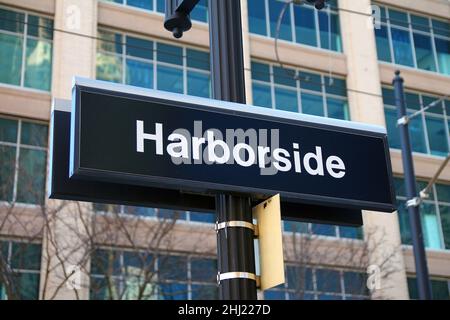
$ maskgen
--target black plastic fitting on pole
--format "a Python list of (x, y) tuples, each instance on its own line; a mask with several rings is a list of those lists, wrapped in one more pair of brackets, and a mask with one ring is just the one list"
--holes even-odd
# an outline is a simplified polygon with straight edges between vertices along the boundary
[(402, 158), (406, 191), (407, 201), (406, 205), (408, 209), (415, 263), (419, 299), (424, 300), (430, 300), (432, 296), (426, 257), (426, 253), (424, 245), (423, 234), (419, 208), (421, 201), (416, 188), (416, 183), (413, 160), (408, 124), (408, 119), (406, 110), (404, 90), (404, 80), (400, 75), (400, 71), (396, 71), (394, 80), (393, 81), (398, 118), (397, 124), (399, 128), (402, 151)]
[(175, 38), (181, 38), (184, 32), (189, 30), (192, 26), (190, 17), (190, 13), (194, 8), (198, 4), (199, 0), (165, 0), (165, 17), (164, 26), (168, 31), (172, 32)]
[[(213, 98), (233, 102), (246, 103), (245, 90), (242, 32), (240, 0), (229, 0), (225, 1), (209, 0), (210, 49), (212, 86)], [(219, 297), (225, 300), (257, 300), (257, 291), (255, 269), (254, 234), (252, 229), (243, 227), (225, 227), (217, 231), (218, 271)], [(217, 225), (236, 220), (253, 224), (251, 200), (249, 197), (229, 194), (218, 194), (216, 200)], [(221, 275), (231, 275), (228, 279), (220, 280)]]

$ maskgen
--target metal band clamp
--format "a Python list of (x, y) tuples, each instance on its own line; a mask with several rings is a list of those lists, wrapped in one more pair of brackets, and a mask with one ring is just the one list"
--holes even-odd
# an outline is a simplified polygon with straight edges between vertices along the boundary
[(221, 281), (225, 280), (238, 279), (247, 279), (256, 281), (258, 287), (259, 283), (259, 278), (256, 274), (247, 272), (232, 272), (220, 273), (220, 271), (217, 275), (217, 284), (220, 285)]
[(252, 223), (245, 221), (228, 221), (224, 222), (220, 222), (222, 223), (216, 222), (215, 227), (215, 231), (217, 232), (222, 229), (224, 229), (230, 227), (241, 227), (251, 229), (256, 237), (258, 234), (258, 230), (257, 225), (255, 225)]

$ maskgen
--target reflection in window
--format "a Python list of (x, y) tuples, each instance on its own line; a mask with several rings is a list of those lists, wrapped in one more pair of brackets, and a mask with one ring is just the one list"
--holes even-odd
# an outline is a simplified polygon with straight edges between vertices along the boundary
[(379, 60), (439, 73), (449, 75), (450, 73), (450, 31), (450, 23), (425, 16), (420, 16), (404, 11), (395, 10), (387, 7), (380, 6), (382, 15), (381, 28), (375, 29), (378, 57)]
[(211, 90), (209, 64), (209, 53), (189, 48), (156, 42), (148, 39), (133, 36), (105, 30), (98, 30), (97, 54), (96, 79), (133, 85), (145, 88), (149, 88), (204, 97), (211, 97)]
[(41, 260), (41, 245), (36, 243), (8, 241), (0, 241), (0, 259), (6, 268), (2, 270), (2, 274), (10, 281), (0, 281), (0, 300), (12, 299), (29, 300), (37, 300), (39, 297), (39, 287)]
[[(317, 11), (313, 6), (305, 2), (301, 4), (289, 4), (280, 23), (279, 35), (279, 39), (296, 42), (302, 44), (340, 52), (342, 51), (339, 21), (337, 9), (337, 2), (334, 0), (328, 2), (330, 7), (321, 11)], [(249, 27), (251, 33), (276, 38), (277, 30), (277, 24), (282, 9), (285, 5), (285, 1), (273, 0), (248, 0)]]
[[(450, 101), (441, 101), (433, 107), (411, 119), (409, 126), (412, 147), (414, 152), (418, 152), (440, 156), (445, 156), (449, 151), (449, 121)], [(395, 106), (394, 91), (390, 88), (383, 88), (383, 97), (385, 108), (385, 113), (389, 143), (391, 148), (400, 148), (400, 139), (397, 124), (397, 107)], [(405, 94), (408, 114), (412, 114), (436, 101), (440, 97), (433, 97), (428, 95), (415, 93), (407, 91)]]
[(216, 283), (217, 263), (215, 259), (206, 257), (169, 254), (161, 254), (157, 255), (151, 252), (114, 249), (98, 249), (91, 255), (91, 267), (90, 298), (99, 300), (112, 299), (137, 300), (159, 299), (170, 300), (178, 300), (193, 299), (210, 300), (218, 298), (218, 292)]
[(46, 169), (47, 141), (47, 126), (22, 120), (12, 119), (0, 118), (0, 200), (14, 202), (33, 204), (44, 204), (44, 198)]
[(0, 8), (0, 71), (0, 83), (2, 83), (47, 91), (49, 91), (51, 86), (53, 31), (53, 22), (51, 19), (26, 12)]
[[(445, 184), (435, 184), (431, 189), (429, 198), (425, 199), (420, 207), (421, 219), (425, 244), (426, 248), (439, 249), (450, 249), (450, 186)], [(406, 208), (406, 198), (404, 184), (404, 180), (400, 178), (394, 178), (397, 195), (397, 204), (402, 242), (404, 244), (412, 244), (411, 237), (411, 232), (408, 212)], [(422, 190), (427, 185), (427, 181), (419, 181), (417, 183), (417, 190)]]
[(294, 112), (301, 112), (307, 114), (346, 120), (350, 119), (346, 95), (346, 87), (345, 80), (336, 77), (330, 78), (320, 74), (290, 69), (283, 69), (277, 66), (267, 64), (259, 62), (252, 61), (251, 67), (252, 71), (253, 104), (258, 106)]

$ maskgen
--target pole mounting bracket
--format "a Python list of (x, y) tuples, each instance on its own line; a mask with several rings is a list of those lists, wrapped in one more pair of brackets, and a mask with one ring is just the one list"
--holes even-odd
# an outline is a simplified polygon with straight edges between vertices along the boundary
[(412, 207), (416, 207), (420, 206), (420, 205), (422, 201), (423, 200), (419, 197), (415, 197), (406, 201), (406, 206), (407, 208)]
[(408, 116), (403, 116), (397, 120), (397, 126), (406, 125), (408, 124), (410, 120)]

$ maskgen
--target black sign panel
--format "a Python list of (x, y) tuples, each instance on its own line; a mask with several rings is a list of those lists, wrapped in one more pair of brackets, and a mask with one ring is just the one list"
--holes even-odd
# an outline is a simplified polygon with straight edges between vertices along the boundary
[[(178, 210), (187, 210), (197, 212), (215, 212), (215, 200), (213, 195), (185, 192), (181, 190), (131, 185), (79, 179), (69, 179), (70, 127), (70, 101), (55, 100), (52, 113), (50, 143), (50, 175), (48, 179), (48, 186), (49, 198), (56, 199), (82, 201), (92, 201), (102, 203), (107, 203)], [(360, 210), (344, 208), (337, 208), (293, 202), (281, 198), (281, 212), (283, 219), (317, 223), (333, 224), (349, 226), (362, 226), (362, 216)], [(254, 199), (253, 206), (257, 205), (261, 200)]]
[[(280, 193), (282, 198), (293, 202), (368, 210), (395, 211), (390, 163), (386, 133), (379, 129), (353, 123), (263, 109), (207, 99), (195, 98), (87, 80), (79, 80), (74, 89), (71, 132), (70, 178), (87, 179), (116, 183), (208, 193), (225, 192), (245, 193), (257, 198)], [(251, 138), (227, 140), (229, 131), (238, 137), (239, 129), (243, 132), (256, 132), (257, 142), (252, 145)], [(268, 174), (264, 171), (269, 167), (275, 168), (275, 172)], [(268, 136), (267, 141), (259, 141), (264, 134)]]

